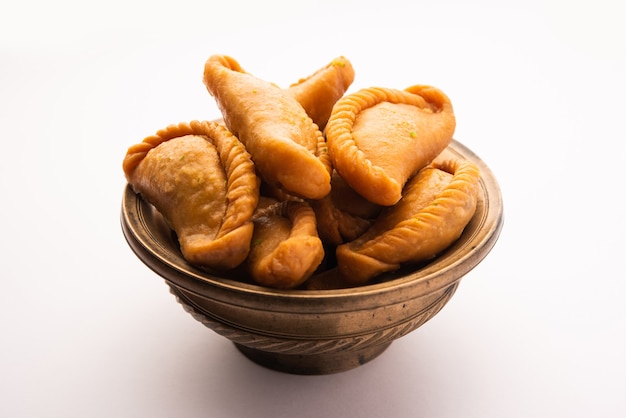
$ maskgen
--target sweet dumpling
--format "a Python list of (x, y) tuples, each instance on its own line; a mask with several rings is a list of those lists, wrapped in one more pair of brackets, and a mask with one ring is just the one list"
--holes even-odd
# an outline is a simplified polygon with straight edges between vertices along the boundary
[(250, 250), (253, 227), (252, 217), (259, 199), (259, 180), (255, 173), (254, 166), (242, 143), (223, 126), (213, 122), (193, 121), (167, 127), (128, 149), (123, 165), (126, 177), (132, 188), (161, 213), (177, 235), (183, 256), (189, 263), (210, 269), (225, 270), (236, 267), (244, 261)]
[(345, 280), (353, 284), (363, 284), (381, 273), (397, 270), (402, 264), (423, 262), (433, 258), (457, 240), (474, 214), (476, 209), (480, 175), (478, 167), (469, 161), (458, 159), (449, 159), (441, 161), (437, 161), (421, 170), (407, 182), (402, 199), (394, 206), (384, 209), (370, 229), (354, 241), (338, 246), (336, 252), (338, 269)]
[(335, 170), (331, 178), (331, 193), (320, 200), (310, 201), (316, 215), (319, 235), (325, 243), (336, 246), (355, 239), (368, 229), (381, 210), (381, 206), (368, 201), (351, 188)]
[(324, 250), (323, 245), (317, 233), (315, 214), (307, 202), (285, 201), (258, 211), (254, 218), (255, 227), (251, 249), (247, 262), (249, 271), (253, 280), (259, 284), (269, 287), (283, 289), (295, 288), (304, 282), (313, 274), (324, 258)]
[(261, 177), (272, 186), (284, 189), (287, 193), (304, 198), (320, 199), (329, 193), (331, 168), (325, 138), (317, 125), (313, 122), (304, 109), (290, 93), (272, 83), (260, 79), (244, 71), (235, 59), (222, 55), (213, 55), (205, 63), (203, 81), (208, 91), (215, 99), (221, 111), (225, 124), (231, 132), (241, 140), (250, 154)]
[(455, 118), (450, 100), (442, 91), (430, 86), (415, 85), (404, 90), (372, 87), (344, 96), (335, 105), (326, 128), (326, 134), (330, 156), (333, 166), (353, 189), (370, 201), (385, 206), (391, 206), (400, 200), (405, 183), (416, 172), (428, 164), (450, 144), (456, 127)]
[(298, 81), (290, 86), (287, 90), (303, 107), (314, 123), (318, 125), (321, 130), (324, 130), (334, 105), (345, 93), (354, 80), (355, 73), (350, 61), (341, 55), (322, 68), (321, 68), (311, 75)]

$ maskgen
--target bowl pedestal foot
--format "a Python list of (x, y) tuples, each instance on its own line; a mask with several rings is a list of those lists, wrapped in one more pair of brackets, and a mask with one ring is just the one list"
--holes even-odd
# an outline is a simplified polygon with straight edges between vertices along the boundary
[(389, 346), (391, 342), (383, 344), (372, 346), (359, 350), (349, 350), (331, 353), (313, 354), (304, 355), (298, 354), (288, 354), (263, 351), (245, 346), (241, 344), (234, 343), (238, 350), (251, 360), (256, 363), (267, 368), (291, 374), (308, 375), (320, 375), (337, 373), (349, 370), (362, 365), (374, 359), (384, 352)]

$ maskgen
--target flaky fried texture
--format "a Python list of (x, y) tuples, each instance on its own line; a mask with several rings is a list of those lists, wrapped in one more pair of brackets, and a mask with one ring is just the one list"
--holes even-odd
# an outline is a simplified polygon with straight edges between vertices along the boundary
[(159, 211), (177, 234), (183, 256), (188, 262), (202, 267), (223, 270), (231, 269), (242, 263), (248, 255), (253, 231), (252, 217), (259, 199), (259, 180), (255, 173), (252, 161), (243, 144), (223, 126), (213, 122), (193, 121), (169, 126), (128, 149), (123, 165), (126, 178), (135, 191)]
[(450, 159), (443, 161), (437, 161), (421, 170), (407, 182), (402, 199), (395, 205), (384, 210), (370, 229), (359, 238), (349, 243), (338, 246), (336, 251), (338, 268), (343, 277), (352, 284), (363, 284), (381, 273), (396, 270), (403, 264), (421, 262), (433, 258), (457, 240), (474, 214), (476, 209), (480, 175), (477, 165), (462, 159)]
[(450, 144), (457, 125), (450, 100), (442, 91), (430, 86), (415, 85), (404, 90), (374, 87), (363, 89), (343, 97), (335, 105), (326, 128), (326, 134), (332, 165), (356, 191), (370, 201), (382, 205), (391, 206), (400, 200), (405, 182), (416, 172), (428, 164)]
[(355, 72), (350, 61), (346, 58), (341, 56), (334, 59), (328, 64), (309, 76), (298, 81), (290, 86), (287, 90), (303, 107), (312, 120), (323, 130), (327, 123), (334, 105), (346, 92), (354, 80)]
[(282, 188), (288, 193), (305, 198), (314, 199), (322, 198), (330, 192), (330, 174), (332, 169), (328, 155), (325, 139), (320, 130), (293, 96), (274, 84), (258, 78), (244, 71), (237, 61), (231, 57), (223, 55), (212, 55), (205, 63), (203, 81), (208, 91), (216, 100), (228, 129), (242, 141), (250, 154), (261, 177), (272, 186)]
[(255, 228), (253, 238), (253, 244), (247, 261), (250, 274), (254, 281), (265, 286), (281, 289), (289, 289), (297, 287), (309, 278), (321, 263), (324, 257), (324, 251), (322, 243), (317, 233), (315, 215), (308, 203), (295, 201), (284, 201), (258, 212), (254, 218)]

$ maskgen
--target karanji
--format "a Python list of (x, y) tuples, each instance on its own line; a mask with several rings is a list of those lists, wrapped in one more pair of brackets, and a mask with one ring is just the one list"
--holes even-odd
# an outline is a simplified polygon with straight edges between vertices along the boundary
[(125, 175), (132, 188), (161, 213), (177, 235), (184, 258), (190, 263), (207, 268), (222, 270), (232, 269), (242, 263), (249, 254), (253, 229), (252, 216), (258, 204), (260, 183), (249, 155), (239, 140), (223, 126), (215, 122), (195, 121), (169, 126), (128, 149), (123, 164)]

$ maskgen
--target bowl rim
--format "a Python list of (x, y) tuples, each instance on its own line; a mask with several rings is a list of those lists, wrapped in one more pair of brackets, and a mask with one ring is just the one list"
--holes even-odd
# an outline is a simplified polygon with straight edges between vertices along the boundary
[(281, 300), (308, 299), (366, 298), (370, 295), (391, 292), (402, 294), (405, 289), (423, 285), (431, 293), (456, 282), (478, 265), (489, 253), (498, 239), (504, 222), (504, 215), (501, 189), (491, 169), (472, 151), (454, 138), (446, 149), (459, 157), (467, 159), (479, 166), (481, 175), (480, 182), (479, 206), (477, 212), (468, 225), (459, 240), (432, 261), (412, 272), (390, 280), (348, 288), (311, 290), (305, 289), (282, 290), (270, 288), (222, 277), (206, 272), (187, 263), (180, 254), (175, 257), (165, 248), (156, 242), (146, 222), (145, 209), (151, 205), (138, 196), (128, 183), (124, 189), (121, 211), (121, 222), (122, 230), (128, 244), (142, 262), (167, 281), (199, 295), (206, 294), (207, 286), (220, 291)]

